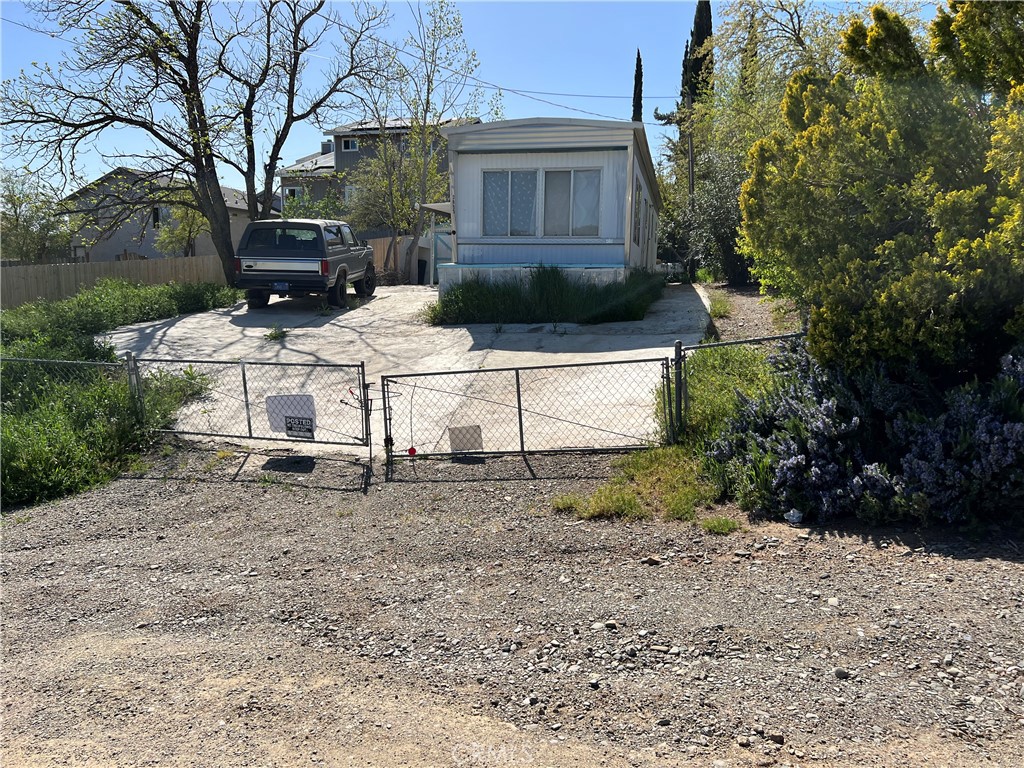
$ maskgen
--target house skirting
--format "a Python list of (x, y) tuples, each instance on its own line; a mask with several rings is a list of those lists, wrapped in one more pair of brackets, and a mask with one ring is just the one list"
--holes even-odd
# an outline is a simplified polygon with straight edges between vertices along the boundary
[(468, 280), (479, 280), (485, 282), (504, 282), (520, 279), (525, 281), (529, 279), (531, 271), (541, 266), (559, 268), (571, 277), (576, 277), (600, 285), (625, 281), (629, 268), (622, 266), (612, 266), (605, 264), (582, 265), (538, 264), (451, 264), (437, 264), (439, 295), (443, 295), (452, 287)]

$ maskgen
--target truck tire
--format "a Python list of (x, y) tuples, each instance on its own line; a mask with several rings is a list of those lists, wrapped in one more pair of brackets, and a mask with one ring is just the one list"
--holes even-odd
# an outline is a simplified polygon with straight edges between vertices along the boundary
[(246, 301), (248, 309), (261, 309), (268, 306), (270, 298), (270, 293), (266, 291), (251, 289), (246, 291)]
[(371, 263), (365, 267), (363, 278), (354, 282), (355, 293), (361, 297), (368, 297), (373, 295), (376, 286), (375, 266)]
[(332, 306), (344, 309), (347, 305), (346, 291), (347, 274), (342, 271), (339, 271), (335, 284), (328, 289), (328, 303)]

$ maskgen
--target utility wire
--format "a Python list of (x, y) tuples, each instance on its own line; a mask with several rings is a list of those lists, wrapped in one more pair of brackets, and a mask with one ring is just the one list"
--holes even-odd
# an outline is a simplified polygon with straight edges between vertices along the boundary
[[(502, 86), (470, 74), (442, 66), (440, 68), (453, 74), (461, 75), (474, 82), (477, 86), (485, 89), (510, 93), (540, 103), (579, 113), (610, 120), (621, 120), (620, 117), (596, 112), (541, 98), (541, 96), (550, 96), (564, 98), (577, 98), (623, 100), (632, 99), (632, 96), (616, 95), (584, 94), (530, 90)], [(71, 42), (57, 33), (30, 26), (12, 19), (1, 19), (6, 24), (12, 24), (30, 31), (67, 42)], [(368, 38), (402, 55), (413, 56), (403, 48), (373, 35), (367, 35)], [(358, 31), (340, 20), (331, 19), (319, 12), (316, 15), (349, 31)], [(676, 96), (648, 96), (647, 99), (664, 100), (679, 98)], [(666, 127), (663, 123), (643, 121), (644, 125), (656, 127)], [(302, 52), (306, 55), (327, 60), (332, 60), (328, 57)]]

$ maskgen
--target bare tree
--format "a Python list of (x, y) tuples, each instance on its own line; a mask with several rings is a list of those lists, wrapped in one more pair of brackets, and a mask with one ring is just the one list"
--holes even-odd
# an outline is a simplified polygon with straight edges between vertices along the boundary
[[(420, 202), (427, 203), (431, 169), (436, 167), (436, 153), (443, 145), (440, 139), (439, 129), (443, 123), (461, 117), (474, 117), (480, 106), (480, 90), (469, 86), (469, 82), (478, 66), (475, 50), (469, 49), (464, 39), (461, 14), (450, 0), (434, 0), (427, 5), (425, 14), (422, 5), (412, 6), (416, 25), (405, 41), (405, 51), (412, 60), (405, 63), (406, 74), (402, 79), (405, 105), (415, 129), (410, 135), (410, 141), (416, 142), (418, 154), (424, 159), (417, 169), (416, 190)], [(420, 207), (413, 219), (407, 253), (408, 278), (411, 282), (416, 276), (416, 255), (419, 239), (425, 227), (427, 212)]]
[[(184, 182), (192, 191), (197, 207), (209, 222), (211, 236), (229, 282), (232, 278), (234, 253), (228, 211), (220, 188), (219, 173), (229, 167), (244, 177), (251, 219), (270, 215), (275, 175), (283, 146), (296, 123), (311, 120), (321, 125), (348, 113), (360, 92), (372, 83), (379, 68), (369, 41), (387, 21), (386, 10), (357, 1), (352, 7), (352, 19), (346, 23), (324, 0), (261, 0), (249, 3), (224, 3), (213, 0), (112, 0), (40, 0), (30, 5), (42, 22), (75, 44), (57, 68), (38, 67), (2, 84), (0, 113), (8, 126), (8, 152), (35, 168), (63, 174), (66, 180), (75, 179), (78, 156), (97, 147), (111, 165), (136, 166), (153, 175)], [(130, 154), (117, 150), (120, 130), (148, 138), (148, 149)]]

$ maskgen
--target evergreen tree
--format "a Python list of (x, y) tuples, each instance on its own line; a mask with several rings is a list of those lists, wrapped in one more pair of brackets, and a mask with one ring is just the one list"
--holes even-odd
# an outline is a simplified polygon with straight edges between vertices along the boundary
[(631, 121), (635, 122), (642, 122), (642, 94), (643, 72), (640, 50), (637, 48), (637, 52), (634, 77), (633, 104)]

